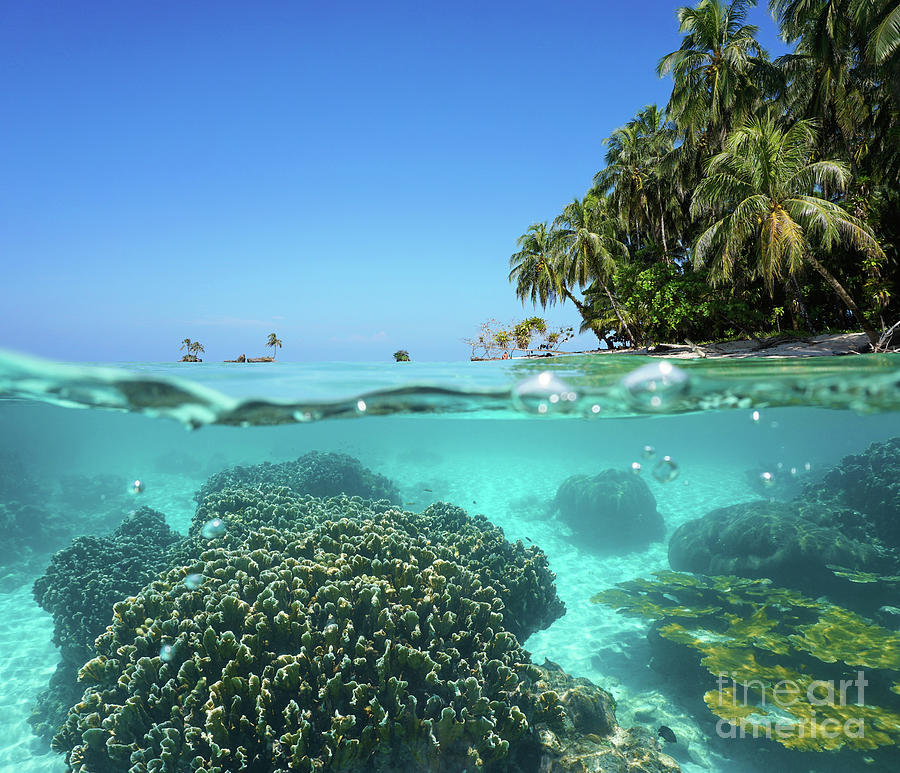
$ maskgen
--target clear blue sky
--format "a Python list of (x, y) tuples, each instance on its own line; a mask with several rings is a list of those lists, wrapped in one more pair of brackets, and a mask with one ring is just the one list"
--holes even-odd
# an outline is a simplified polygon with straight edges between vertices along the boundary
[[(397, 348), (408, 348), (415, 359), (458, 359), (469, 355), (461, 340), (489, 316), (505, 321), (526, 315), (506, 279), (508, 258), (529, 223), (554, 217), (566, 202), (582, 194), (603, 160), (603, 139), (647, 102), (665, 103), (670, 85), (655, 76), (656, 61), (679, 45), (674, 2), (390, 2), (48, 2), (5, 2), (0, 10), (0, 346), (71, 360), (168, 360), (177, 357), (182, 337), (203, 341), (209, 359), (261, 354), (269, 331), (284, 339), (283, 360), (383, 360)], [(778, 48), (775, 26), (761, 8), (752, 17), (770, 51)], [(577, 313), (567, 305), (546, 313), (555, 322), (577, 325)]]

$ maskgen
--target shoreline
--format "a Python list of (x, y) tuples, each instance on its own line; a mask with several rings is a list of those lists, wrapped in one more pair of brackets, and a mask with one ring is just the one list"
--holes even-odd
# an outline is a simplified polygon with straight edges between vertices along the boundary
[[(614, 355), (631, 356), (648, 356), (662, 358), (689, 359), (793, 358), (871, 354), (873, 350), (866, 333), (845, 333), (841, 334), (825, 334), (802, 339), (788, 334), (755, 340), (745, 339), (700, 345), (691, 343), (677, 344), (662, 344), (634, 349), (602, 349), (573, 352), (546, 352), (511, 357), (510, 360), (531, 360), (562, 356), (587, 355), (610, 356)], [(503, 358), (486, 358), (472, 361), (497, 361)]]

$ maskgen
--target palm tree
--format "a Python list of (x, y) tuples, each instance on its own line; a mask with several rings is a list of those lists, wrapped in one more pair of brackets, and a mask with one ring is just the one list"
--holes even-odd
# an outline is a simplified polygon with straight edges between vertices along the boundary
[(410, 362), (410, 357), (408, 351), (400, 349), (394, 352), (392, 356), (396, 362)]
[(509, 258), (510, 271), (508, 277), (510, 282), (516, 281), (516, 296), (524, 304), (528, 299), (534, 305), (539, 305), (543, 308), (554, 305), (559, 298), (571, 297), (566, 288), (561, 286), (553, 265), (556, 259), (552, 232), (547, 229), (547, 222), (532, 224), (526, 233), (517, 238), (518, 251)]
[(269, 334), (267, 342), (266, 347), (273, 347), (273, 361), (275, 358), (275, 353), (277, 352), (277, 348), (282, 347), (282, 341), (277, 337), (275, 332)]
[(180, 349), (182, 351), (186, 351), (191, 354), (192, 349), (193, 341), (189, 338), (185, 338), (182, 342)]
[(851, 10), (855, 20), (865, 30), (868, 43), (866, 52), (873, 63), (884, 64), (900, 49), (900, 3), (896, 0), (852, 0)]
[(674, 150), (675, 128), (668, 122), (664, 112), (655, 105), (648, 105), (624, 126), (614, 131), (606, 141), (609, 148), (605, 159), (607, 166), (595, 175), (594, 182), (596, 190), (608, 193), (619, 215), (636, 234), (636, 246), (640, 248), (642, 230), (661, 240), (665, 261), (670, 261), (666, 223), (668, 212), (677, 201), (671, 190), (670, 180), (663, 162)]
[(190, 351), (196, 358), (200, 353), (204, 353), (205, 349), (201, 343), (195, 341), (191, 343), (190, 347)]
[[(618, 237), (617, 221), (609, 213), (608, 199), (595, 191), (589, 191), (582, 200), (574, 199), (554, 221), (560, 251), (558, 273), (562, 282), (571, 287), (577, 286), (583, 288), (596, 282), (606, 294), (622, 328), (633, 341), (633, 336), (610, 289), (610, 284), (616, 272), (616, 261), (628, 259), (628, 249)], [(579, 308), (583, 318), (585, 313), (583, 303)], [(597, 332), (598, 339), (602, 340), (601, 334)]]
[(712, 152), (720, 149), (731, 126), (748, 118), (764, 86), (771, 87), (775, 73), (756, 39), (758, 27), (745, 23), (748, 9), (756, 0), (700, 0), (695, 7), (681, 7), (678, 11), (679, 31), (685, 36), (679, 49), (663, 57), (656, 68), (660, 77), (671, 74), (673, 79), (673, 90), (666, 111), (682, 133), (688, 146), (707, 145)]
[(694, 193), (692, 214), (719, 217), (701, 235), (696, 243), (694, 258), (696, 266), (711, 261), (710, 277), (714, 285), (730, 281), (736, 263), (751, 250), (755, 261), (754, 270), (771, 288), (776, 280), (795, 276), (806, 263), (816, 270), (833, 289), (857, 319), (873, 343), (878, 339), (875, 332), (847, 291), (813, 253), (813, 245), (827, 252), (841, 242), (870, 256), (883, 257), (883, 252), (868, 226), (835, 203), (817, 194), (824, 185), (834, 192), (845, 189), (851, 175), (845, 165), (836, 161), (811, 161), (817, 140), (814, 123), (802, 119), (785, 131), (768, 118), (753, 121), (728, 135), (725, 150), (709, 161), (704, 178)]

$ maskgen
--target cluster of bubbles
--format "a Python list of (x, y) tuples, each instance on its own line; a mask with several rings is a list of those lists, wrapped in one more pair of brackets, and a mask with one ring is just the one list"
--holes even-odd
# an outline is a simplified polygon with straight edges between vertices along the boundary
[[(782, 462), (778, 462), (775, 467), (775, 471), (764, 471), (759, 474), (760, 483), (767, 488), (774, 486), (776, 482), (776, 476), (784, 472), (785, 466)], [(809, 473), (812, 468), (811, 463), (807, 461), (801, 467), (791, 466), (788, 470), (791, 477), (795, 477), (804, 472)], [(755, 424), (759, 424), (762, 417), (759, 410), (753, 410), (750, 415), (751, 421)], [(777, 421), (771, 421), (770, 425), (774, 430), (779, 426)]]
[(666, 410), (687, 394), (690, 386), (690, 380), (686, 372), (666, 361), (660, 361), (647, 364), (633, 371), (624, 377), (620, 383), (627, 400), (635, 407), (645, 410)]
[(215, 539), (225, 534), (226, 530), (226, 523), (220, 518), (216, 517), (206, 522), (201, 529), (200, 533), (203, 538), (209, 540)]
[[(666, 455), (661, 458), (652, 468), (652, 474), (655, 479), (662, 483), (670, 482), (677, 478), (679, 473), (679, 468), (677, 464), (670, 456)], [(641, 455), (645, 460), (650, 460), (655, 456), (656, 452), (655, 448), (650, 445), (645, 445), (642, 450)], [(631, 464), (631, 471), (637, 474), (641, 472), (644, 466), (639, 462), (636, 461)]]
[(174, 647), (169, 644), (163, 644), (160, 650), (159, 657), (163, 662), (169, 662), (173, 659), (174, 655)]
[(578, 397), (577, 393), (553, 373), (546, 371), (528, 378), (515, 385), (512, 391), (512, 401), (517, 408), (525, 412), (541, 415), (545, 415), (553, 411), (569, 409), (574, 405)]

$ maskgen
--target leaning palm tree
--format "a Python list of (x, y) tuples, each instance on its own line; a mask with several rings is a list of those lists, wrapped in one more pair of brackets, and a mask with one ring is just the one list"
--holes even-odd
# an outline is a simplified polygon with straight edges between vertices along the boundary
[[(582, 200), (574, 199), (554, 221), (560, 252), (559, 277), (570, 287), (577, 286), (583, 288), (596, 282), (606, 294), (623, 330), (634, 341), (633, 335), (612, 293), (610, 286), (617, 269), (617, 260), (627, 260), (629, 250), (619, 238), (618, 224), (610, 212), (607, 198), (595, 191), (589, 191)], [(603, 340), (598, 332), (598, 339)]]
[(185, 338), (182, 342), (180, 349), (182, 351), (186, 351), (191, 354), (192, 349), (193, 341), (189, 338)]
[(694, 258), (696, 266), (710, 263), (710, 278), (714, 285), (729, 282), (739, 259), (752, 252), (754, 273), (763, 278), (771, 290), (775, 280), (793, 277), (807, 264), (816, 270), (833, 289), (859, 322), (873, 343), (878, 339), (875, 332), (847, 291), (815, 255), (814, 248), (827, 252), (841, 242), (860, 252), (881, 258), (884, 254), (868, 226), (835, 203), (817, 194), (824, 185), (831, 191), (845, 190), (851, 175), (843, 163), (835, 161), (811, 161), (818, 137), (812, 121), (799, 121), (787, 130), (780, 129), (770, 118), (753, 121), (728, 135), (725, 150), (708, 162), (704, 178), (695, 191), (691, 210), (695, 216), (710, 215), (718, 219), (700, 235), (695, 247)]
[(190, 348), (190, 352), (195, 358), (199, 360), (199, 356), (198, 355), (205, 352), (205, 348), (203, 346), (200, 342), (195, 341), (191, 343)]
[(278, 348), (282, 347), (282, 341), (278, 338), (274, 332), (269, 334), (267, 342), (266, 347), (273, 347), (273, 361), (275, 358), (275, 354)]
[(569, 297), (578, 303), (561, 283), (553, 265), (556, 259), (555, 246), (552, 233), (547, 227), (547, 222), (532, 224), (526, 233), (517, 238), (517, 245), (520, 249), (509, 258), (510, 270), (508, 280), (516, 283), (516, 296), (524, 303), (528, 301), (543, 308), (554, 305), (557, 300)]

